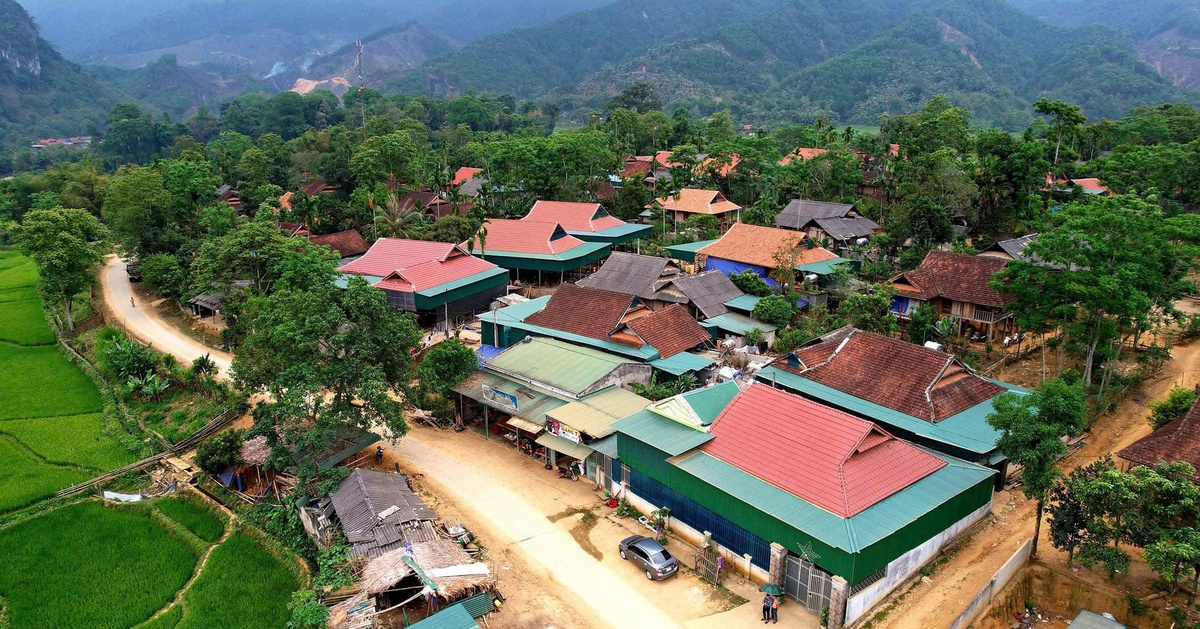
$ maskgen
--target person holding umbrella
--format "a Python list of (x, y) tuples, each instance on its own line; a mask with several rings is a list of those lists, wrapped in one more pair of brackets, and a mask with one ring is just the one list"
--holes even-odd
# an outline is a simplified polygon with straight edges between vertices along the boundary
[(764, 597), (762, 602), (763, 608), (763, 620), (764, 624), (770, 622), (777, 623), (778, 597), (782, 593), (780, 587), (774, 584), (766, 584), (760, 587), (760, 591), (764, 592)]

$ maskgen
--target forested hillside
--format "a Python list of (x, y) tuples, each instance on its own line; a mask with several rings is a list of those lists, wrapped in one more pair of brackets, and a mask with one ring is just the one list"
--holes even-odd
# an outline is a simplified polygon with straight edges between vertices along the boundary
[(45, 136), (73, 136), (86, 135), (90, 126), (100, 126), (108, 110), (118, 99), (118, 94), (107, 85), (83, 73), (77, 65), (67, 61), (47, 42), (40, 37), (35, 24), (22, 7), (13, 0), (0, 0), (0, 148), (10, 145), (14, 134)]
[(572, 86), (608, 64), (618, 64), (633, 58), (666, 41), (742, 21), (784, 5), (783, 0), (749, 0), (733, 4), (714, 0), (619, 0), (613, 4), (568, 15), (537, 27), (509, 31), (484, 38), (455, 53), (431, 61), (423, 68), (428, 77), (413, 76), (394, 84), (396, 88), (408, 91), (454, 92), (461, 88), (531, 96), (543, 95), (563, 86)]

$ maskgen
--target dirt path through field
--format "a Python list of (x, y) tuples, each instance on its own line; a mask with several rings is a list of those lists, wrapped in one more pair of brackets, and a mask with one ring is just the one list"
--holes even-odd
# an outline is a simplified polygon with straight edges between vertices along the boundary
[[(1025, 499), (1017, 487), (994, 494), (992, 510), (993, 521), (962, 545), (948, 562), (939, 567), (928, 583), (921, 583), (875, 627), (893, 629), (946, 627), (987, 584), (995, 572), (1033, 533), (1034, 503)], [(1149, 433), (1150, 428), (1146, 421), (1149, 402), (1164, 399), (1173, 386), (1193, 387), (1200, 382), (1200, 342), (1193, 341), (1173, 347), (1171, 360), (1167, 361), (1160, 373), (1137, 388), (1111, 412), (1095, 422), (1084, 446), (1066, 459), (1063, 468), (1066, 472), (1116, 452)], [(1038, 551), (1041, 561), (1065, 563), (1065, 555), (1050, 547), (1047, 527), (1044, 522)], [(1195, 311), (1197, 305), (1190, 301), (1178, 304), (1183, 311)], [(1040, 362), (1039, 355), (1029, 358)]]

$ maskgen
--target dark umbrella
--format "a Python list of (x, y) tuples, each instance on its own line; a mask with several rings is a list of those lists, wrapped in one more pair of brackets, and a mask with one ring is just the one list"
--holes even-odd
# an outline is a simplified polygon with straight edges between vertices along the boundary
[(760, 587), (760, 591), (769, 594), (773, 596), (780, 596), (782, 593), (781, 589), (778, 585), (772, 584), (766, 584)]

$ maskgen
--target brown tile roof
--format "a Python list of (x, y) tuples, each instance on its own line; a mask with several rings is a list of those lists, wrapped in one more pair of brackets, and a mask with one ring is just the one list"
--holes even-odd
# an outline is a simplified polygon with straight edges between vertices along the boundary
[(792, 353), (798, 364), (788, 359), (777, 360), (774, 366), (851, 395), (914, 417), (935, 423), (986, 401), (1004, 392), (1004, 388), (973, 373), (952, 355), (888, 337), (859, 330), (850, 330), (846, 333), (833, 335), (826, 340)]
[(741, 206), (727, 200), (721, 192), (712, 190), (684, 189), (679, 192), (678, 197), (672, 196), (656, 199), (654, 203), (666, 210), (685, 213), (712, 215), (724, 214), (741, 210)]
[(1137, 465), (1153, 467), (1162, 461), (1173, 462), (1188, 462), (1199, 472), (1191, 477), (1192, 481), (1200, 482), (1200, 409), (1200, 400), (1182, 416), (1130, 445), (1118, 453), (1119, 457)]
[(711, 340), (712, 336), (692, 318), (685, 307), (678, 304), (673, 304), (665, 308), (647, 316), (636, 319), (628, 325), (644, 342), (657, 350), (662, 358), (668, 358)]
[(893, 278), (892, 283), (900, 295), (925, 300), (938, 296), (955, 301), (1000, 308), (1012, 299), (990, 287), (989, 281), (1008, 264), (1008, 260), (990, 256), (980, 256), (938, 251), (931, 251), (918, 268)]
[(618, 175), (622, 178), (632, 178), (639, 175), (643, 178), (652, 174), (655, 164), (654, 156), (636, 156), (625, 159), (624, 168)]
[(328, 184), (322, 179), (319, 178), (310, 183), (300, 187), (300, 189), (305, 191), (308, 196), (315, 196), (325, 192), (332, 191), (335, 187)]
[(315, 245), (323, 245), (328, 246), (338, 253), (343, 258), (364, 254), (368, 251), (369, 247), (362, 235), (354, 229), (326, 235), (316, 236), (310, 236), (310, 242)]
[(620, 325), (623, 318), (632, 306), (634, 298), (628, 294), (564, 284), (553, 295), (542, 310), (527, 318), (525, 322), (531, 324), (601, 340), (609, 340), (611, 335)]
[(769, 268), (776, 268), (775, 254), (784, 249), (797, 249), (796, 266), (837, 258), (836, 254), (820, 247), (809, 249), (800, 244), (806, 239), (804, 233), (775, 228), (756, 226), (743, 223), (736, 223), (717, 241), (701, 249), (696, 253), (737, 262)]

